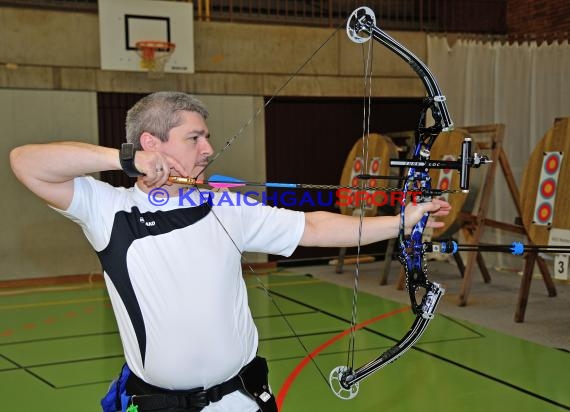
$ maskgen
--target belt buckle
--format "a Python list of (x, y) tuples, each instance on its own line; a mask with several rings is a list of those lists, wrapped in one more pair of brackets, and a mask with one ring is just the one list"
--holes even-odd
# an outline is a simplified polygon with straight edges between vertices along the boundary
[(217, 402), (219, 401), (223, 398), (224, 394), (221, 389), (220, 385), (216, 385), (208, 389), (206, 392), (207, 399), (211, 402)]
[(191, 407), (198, 407), (203, 408), (209, 405), (210, 401), (208, 396), (208, 392), (205, 390), (198, 390), (200, 391), (193, 392), (187, 395), (186, 399)]

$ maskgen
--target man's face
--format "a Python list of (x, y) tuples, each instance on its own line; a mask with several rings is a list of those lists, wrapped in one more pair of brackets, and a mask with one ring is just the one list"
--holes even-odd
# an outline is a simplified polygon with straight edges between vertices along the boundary
[[(209, 132), (204, 119), (199, 113), (187, 111), (183, 111), (180, 116), (182, 121), (180, 125), (171, 129), (169, 133), (169, 138), (167, 142), (162, 142), (160, 151), (181, 163), (191, 177), (196, 177), (208, 163), (208, 157), (213, 154), (213, 149), (209, 142)], [(175, 171), (171, 170), (171, 174), (177, 174)]]

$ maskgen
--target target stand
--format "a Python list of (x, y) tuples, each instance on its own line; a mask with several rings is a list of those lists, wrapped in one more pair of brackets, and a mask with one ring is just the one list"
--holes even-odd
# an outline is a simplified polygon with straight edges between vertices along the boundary
[[(524, 173), (522, 181), (522, 190), (520, 196), (520, 214), (523, 225), (530, 241), (535, 244), (545, 245), (552, 243), (552, 235), (554, 231), (570, 233), (570, 215), (564, 210), (570, 202), (570, 194), (569, 181), (564, 178), (570, 175), (570, 118), (556, 118), (553, 126), (538, 143), (532, 153)], [(519, 306), (514, 319), (518, 322), (523, 322), (531, 284), (535, 262), (538, 266), (547, 286), (549, 297), (556, 296), (556, 289), (544, 260), (536, 253), (528, 253), (519, 291)]]
[[(504, 124), (469, 127), (464, 128), (473, 135), (476, 142), (478, 135), (488, 136), (489, 140), (485, 143), (480, 143), (480, 148), (491, 150), (491, 158), (497, 160), (488, 166), (488, 171), (482, 186), (478, 202), (472, 214), (464, 211), (459, 213), (458, 219), (462, 233), (470, 244), (479, 244), (485, 227), (521, 234), (532, 243), (536, 241), (528, 229), (528, 225), (502, 222), (487, 218), (487, 213), (498, 164), (505, 179), (519, 218), (515, 220), (524, 222), (526, 214), (523, 199), (528, 195), (520, 194), (506, 154), (503, 149), (502, 144), (504, 137)], [(537, 263), (546, 287), (549, 296), (556, 296), (556, 289), (545, 262), (536, 251), (528, 251), (524, 259), (523, 272), (515, 314), (514, 318), (515, 322), (523, 322), (528, 298), (534, 265)], [(481, 252), (468, 252), (467, 261), (464, 265), (459, 253), (454, 255), (463, 278), (459, 294), (458, 305), (463, 306), (467, 305), (475, 264), (477, 264), (486, 283), (490, 282), (491, 279)], [(527, 169), (526, 175), (536, 175), (536, 170)], [(523, 188), (530, 187), (523, 178)]]

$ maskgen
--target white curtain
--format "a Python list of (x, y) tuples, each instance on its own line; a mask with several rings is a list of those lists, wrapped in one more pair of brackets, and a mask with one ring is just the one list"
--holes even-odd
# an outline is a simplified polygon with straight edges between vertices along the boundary
[[(437, 79), (443, 94), (447, 96), (448, 108), (456, 126), (469, 126), (496, 123), (506, 124), (504, 148), (516, 180), (519, 184), (529, 156), (536, 144), (552, 126), (555, 117), (570, 117), (570, 46), (567, 41), (552, 44), (522, 43), (510, 44), (496, 41), (490, 42), (461, 39), (450, 47), (446, 37), (429, 35), (427, 39), (428, 65)], [(502, 174), (498, 167), (489, 217), (512, 224), (516, 212)], [(512, 235), (498, 232), (492, 240), (502, 242), (512, 241)]]

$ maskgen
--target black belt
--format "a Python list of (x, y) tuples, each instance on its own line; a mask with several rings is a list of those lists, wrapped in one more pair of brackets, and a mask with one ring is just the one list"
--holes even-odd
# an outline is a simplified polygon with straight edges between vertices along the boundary
[(173, 408), (184, 409), (191, 411), (198, 411), (207, 406), (212, 402), (216, 402), (222, 399), (226, 395), (235, 391), (243, 388), (240, 378), (236, 376), (221, 384), (212, 387), (206, 390), (199, 388), (188, 390), (169, 390), (150, 385), (131, 373), (126, 382), (126, 392), (131, 398), (132, 403), (140, 408), (139, 411), (149, 411)]

